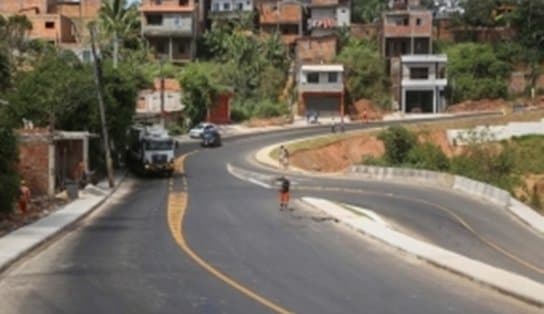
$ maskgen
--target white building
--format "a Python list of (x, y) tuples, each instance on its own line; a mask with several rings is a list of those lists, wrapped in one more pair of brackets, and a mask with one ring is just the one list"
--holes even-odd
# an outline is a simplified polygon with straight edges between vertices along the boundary
[(244, 12), (252, 12), (254, 8), (253, 0), (211, 0), (210, 7), (210, 14), (214, 14)]
[(447, 84), (446, 71), (447, 55), (403, 55), (401, 58), (401, 110), (407, 113), (414, 112), (437, 113), (445, 110), (446, 106), (446, 101), (444, 91)]
[(342, 64), (328, 64), (312, 65), (306, 64), (301, 66), (298, 75), (298, 82), (299, 104), (298, 111), (299, 115), (303, 115), (308, 112), (316, 112), (321, 116), (344, 116), (344, 84), (343, 80), (344, 68)]

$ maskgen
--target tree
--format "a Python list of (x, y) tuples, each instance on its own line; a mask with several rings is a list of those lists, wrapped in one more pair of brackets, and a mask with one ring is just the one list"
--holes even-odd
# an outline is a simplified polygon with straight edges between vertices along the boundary
[(383, 142), (385, 149), (384, 159), (391, 165), (401, 165), (407, 162), (410, 151), (417, 146), (418, 142), (416, 135), (405, 128), (400, 126), (393, 126), (379, 133), (377, 138)]
[(182, 101), (185, 106), (184, 113), (190, 120), (192, 124), (199, 122), (204, 118), (207, 111), (212, 106), (215, 99), (221, 91), (227, 90), (224, 84), (224, 72), (221, 71), (222, 67), (220, 64), (209, 62), (194, 62), (186, 66), (183, 71), (180, 80), (181, 86), (183, 86), (183, 97)]
[(20, 73), (16, 76), (14, 87), (8, 94), (9, 103), (8, 112), (13, 119), (19, 123), (24, 118), (33, 121), (36, 126), (47, 126), (50, 122), (51, 115), (55, 116), (54, 123), (56, 127), (71, 129), (84, 125), (85, 115), (89, 114), (88, 109), (94, 106), (92, 76), (89, 68), (82, 65), (78, 58), (71, 51), (53, 52), (45, 57), (43, 61), (36, 65), (32, 71)]
[[(84, 64), (70, 51), (53, 51), (46, 56), (29, 71), (19, 73), (15, 76), (13, 88), (8, 91), (7, 95), (10, 105), (5, 108), (10, 121), (20, 125), (23, 118), (30, 120), (37, 126), (49, 126), (50, 116), (54, 116), (54, 128), (68, 130), (86, 130), (99, 134), (101, 126), (92, 69), (89, 64)], [(135, 108), (134, 103), (137, 96), (137, 90), (148, 83), (141, 72), (128, 65), (121, 64), (115, 71), (110, 61), (103, 65), (104, 75), (103, 87), (107, 122), (110, 127), (110, 137), (112, 145), (118, 151), (111, 155), (115, 158), (124, 150), (126, 131), (131, 124)]]
[(351, 98), (354, 100), (364, 98), (370, 99), (385, 106), (387, 102), (383, 100), (388, 98), (387, 88), (388, 80), (385, 71), (385, 60), (380, 55), (375, 43), (367, 41), (351, 40), (345, 45), (336, 59), (343, 64), (345, 68), (346, 82), (346, 86)]
[[(32, 28), (32, 24), (26, 16), (22, 15), (12, 15), (6, 19), (0, 16), (0, 49), (1, 48), (7, 50), (7, 55), (12, 65), (16, 65), (15, 55), (21, 55), (23, 54), (28, 33)], [(4, 43), (4, 47), (1, 47), (2, 42)]]
[(537, 78), (540, 74), (540, 64), (544, 59), (544, 2), (531, 0), (520, 0), (514, 11), (508, 16), (508, 20), (511, 21), (513, 27), (517, 29), (519, 33), (518, 35), (520, 43), (525, 47), (524, 57), (526, 62), (530, 65), (531, 71), (531, 80), (532, 86), (535, 86)]
[(377, 21), (381, 18), (381, 14), (386, 8), (387, 1), (381, 0), (367, 0), (365, 1), (354, 1), (352, 11), (352, 18), (354, 22), (368, 23), (372, 23)]
[(127, 40), (138, 36), (139, 22), (137, 4), (133, 3), (128, 7), (126, 0), (104, 0), (99, 11), (99, 22), (106, 34), (111, 37), (113, 48), (113, 67), (117, 69), (119, 53), (119, 44)]
[(494, 18), (492, 13), (498, 6), (498, 0), (466, 0), (460, 4), (464, 10), (464, 14), (460, 15), (457, 21), (467, 26), (484, 26), (488, 27), (495, 26), (496, 22)]
[(0, 137), (1, 141), (0, 150), (0, 213), (8, 213), (13, 209), (13, 205), (18, 194), (19, 181), (16, 169), (16, 165), (18, 158), (18, 153), (16, 137), (9, 119), (6, 118), (0, 107)]
[(488, 44), (462, 43), (447, 48), (446, 53), (448, 56), (448, 73), (450, 85), (453, 81), (453, 83), (450, 87), (454, 102), (462, 101), (467, 99), (478, 100), (484, 98), (498, 98), (507, 96), (507, 90), (505, 78), (511, 70), (511, 66), (498, 58), (492, 46)]
[(1, 50), (0, 51), (0, 92), (4, 91), (10, 84), (11, 76), (11, 72), (9, 58), (6, 52)]

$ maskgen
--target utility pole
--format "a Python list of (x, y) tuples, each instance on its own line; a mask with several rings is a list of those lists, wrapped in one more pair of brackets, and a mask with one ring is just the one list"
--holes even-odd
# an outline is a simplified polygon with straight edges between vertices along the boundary
[(91, 38), (91, 47), (94, 63), (95, 80), (97, 91), (97, 95), (99, 107), (101, 122), (105, 153), (107, 173), (109, 185), (110, 189), (114, 187), (114, 183), (113, 168), (112, 162), (107, 128), (105, 116), (105, 112), (102, 91), (102, 75), (100, 65), (100, 61), (96, 52), (95, 41), (95, 25), (93, 22), (89, 27)]
[(163, 128), (165, 128), (165, 100), (164, 93), (165, 85), (165, 81), (163, 71), (164, 57), (161, 57), (160, 62), (160, 112), (161, 110), (160, 115), (161, 115), (160, 119), (160, 123)]

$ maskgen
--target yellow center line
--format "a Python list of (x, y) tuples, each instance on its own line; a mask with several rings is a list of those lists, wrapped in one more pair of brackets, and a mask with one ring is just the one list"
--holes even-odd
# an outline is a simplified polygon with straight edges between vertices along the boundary
[[(217, 278), (249, 298), (261, 304), (274, 312), (283, 314), (292, 312), (273, 302), (247, 288), (216, 268), (211, 265), (197, 254), (189, 245), (184, 237), (183, 228), (183, 221), (188, 202), (188, 194), (185, 192), (173, 192), (169, 194), (167, 214), (168, 223), (170, 231), (178, 246), (200, 266)], [(184, 160), (190, 153), (177, 158), (175, 162), (175, 168), (177, 172), (182, 173), (184, 169)], [(187, 184), (185, 178), (183, 178), (183, 185)]]

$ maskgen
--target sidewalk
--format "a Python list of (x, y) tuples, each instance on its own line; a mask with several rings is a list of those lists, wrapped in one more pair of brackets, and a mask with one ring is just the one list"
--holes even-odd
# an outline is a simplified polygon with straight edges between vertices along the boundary
[(107, 181), (100, 182), (97, 186), (88, 185), (85, 189), (80, 191), (79, 198), (66, 205), (62, 208), (43, 218), (35, 222), (20, 228), (0, 238), (0, 271), (4, 270), (21, 257), (77, 221), (98, 207), (113, 194), (124, 178), (126, 174), (118, 174), (115, 178), (116, 186), (112, 189), (108, 188)]

